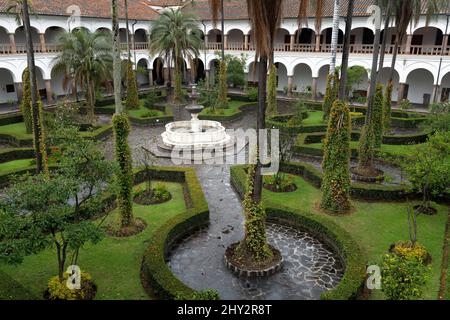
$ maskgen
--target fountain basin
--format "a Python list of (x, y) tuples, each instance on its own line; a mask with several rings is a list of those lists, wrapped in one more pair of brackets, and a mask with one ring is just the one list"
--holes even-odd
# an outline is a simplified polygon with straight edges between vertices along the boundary
[(226, 132), (226, 130), (219, 122), (206, 120), (197, 120), (193, 121), (179, 121), (170, 123), (166, 125), (166, 130), (162, 135), (163, 144), (171, 148), (178, 147), (183, 148), (187, 147), (197, 149), (197, 148), (218, 147), (227, 145), (231, 141), (231, 137)]

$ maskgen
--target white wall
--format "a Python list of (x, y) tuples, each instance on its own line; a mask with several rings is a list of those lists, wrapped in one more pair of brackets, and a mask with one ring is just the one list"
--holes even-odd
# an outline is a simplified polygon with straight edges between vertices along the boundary
[(413, 103), (417, 103), (421, 104), (423, 101), (423, 94), (432, 94), (433, 88), (433, 78), (432, 74), (428, 71), (424, 69), (418, 69), (420, 70), (415, 70), (410, 73), (407, 78), (407, 82), (409, 85), (408, 95), (407, 99)]
[(294, 69), (294, 78), (293, 76), (294, 83), (297, 87), (297, 92), (303, 92), (305, 91), (307, 86), (311, 86), (312, 84), (312, 71), (310, 67), (308, 65), (304, 64), (298, 64)]
[(9, 85), (14, 85), (14, 84), (11, 73), (7, 70), (3, 69), (0, 69), (0, 103), (6, 103), (10, 101), (17, 101), (17, 96), (16, 89), (13, 90), (15, 91), (11, 93), (7, 93), (6, 86)]

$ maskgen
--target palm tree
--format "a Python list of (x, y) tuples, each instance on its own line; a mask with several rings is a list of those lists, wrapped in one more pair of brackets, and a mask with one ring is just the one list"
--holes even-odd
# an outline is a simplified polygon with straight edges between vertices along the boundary
[[(334, 0), (333, 26), (332, 31), (331, 52), (332, 55), (331, 60), (329, 74), (334, 75), (335, 71), (336, 64), (337, 50), (338, 41), (339, 29), (340, 16), (339, 15), (340, 8), (340, 4), (339, 0)], [(336, 79), (333, 80), (336, 81)]]
[(65, 75), (64, 84), (64, 90), (74, 85), (79, 86), (85, 91), (89, 121), (92, 123), (94, 119), (95, 95), (96, 89), (102, 81), (110, 78), (112, 61), (111, 50), (111, 42), (107, 34), (100, 32), (92, 33), (82, 28), (72, 33), (61, 33), (58, 38), (57, 42), (62, 51), (54, 58), (55, 70), (60, 71)]
[(175, 78), (174, 103), (180, 103), (182, 98), (181, 87), (181, 79), (184, 66), (184, 57), (192, 62), (195, 58), (199, 56), (201, 47), (203, 42), (200, 36), (201, 32), (198, 26), (198, 22), (193, 14), (185, 13), (180, 10), (175, 10), (170, 8), (163, 11), (158, 18), (154, 22), (150, 30), (150, 53), (162, 56), (169, 65), (173, 62), (175, 70)]
[[(23, 0), (9, 0), (9, 3), (6, 9), (6, 13), (9, 14), (14, 15), (16, 22), (19, 26), (23, 24), (24, 11), (23, 10)], [(33, 8), (31, 4), (28, 4), (28, 14), (33, 16), (34, 12)]]
[(339, 90), (338, 99), (342, 101), (345, 99), (346, 92), (346, 88), (348, 69), (349, 55), (352, 24), (354, 4), (354, 0), (349, 0), (348, 3), (346, 19), (346, 24), (344, 38), (341, 67), (340, 70), (341, 73)]
[(34, 53), (32, 38), (28, 4), (28, 0), (20, 0), (22, 3), (22, 8), (21, 15), (23, 20), (26, 37), (26, 44), (28, 68), (30, 74), (31, 104), (33, 124), (33, 129), (34, 147), (36, 159), (36, 171), (38, 174), (48, 169), (46, 165), (46, 147), (43, 132), (43, 125), (41, 108), (39, 105), (37, 94), (37, 84)]

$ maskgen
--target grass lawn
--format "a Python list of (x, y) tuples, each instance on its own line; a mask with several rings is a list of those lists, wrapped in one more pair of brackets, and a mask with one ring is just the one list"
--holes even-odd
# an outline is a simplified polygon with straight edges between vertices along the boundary
[[(249, 102), (243, 101), (234, 100), (230, 100), (227, 109), (217, 109), (216, 107), (216, 115), (230, 116), (238, 112), (239, 112), (239, 107), (243, 106), (241, 105), (249, 104)], [(207, 107), (199, 114), (201, 115), (208, 116), (206, 115), (211, 115), (211, 108)]]
[[(186, 210), (182, 184), (174, 183), (165, 183), (172, 195), (172, 200), (164, 204), (149, 206), (134, 205), (134, 215), (143, 219), (147, 222), (148, 226), (141, 234), (127, 238), (116, 238), (106, 237), (99, 243), (95, 245), (88, 245), (80, 251), (78, 263), (82, 270), (90, 273), (98, 288), (96, 299), (105, 299), (109, 300), (120, 299), (149, 299), (142, 286), (140, 278), (140, 270), (142, 258), (147, 246), (146, 242), (151, 236), (154, 231), (170, 219)], [(26, 257), (23, 263), (17, 266), (0, 265), (0, 299), (41, 298), (49, 279), (57, 274), (57, 267), (56, 252), (53, 248), (32, 256)], [(115, 210), (107, 217), (105, 224), (118, 218), (118, 214)]]
[(27, 134), (26, 131), (25, 123), (24, 122), (21, 122), (17, 123), (7, 125), (1, 126), (0, 127), (0, 134), (8, 134), (17, 136), (23, 138), (32, 138), (32, 134)]
[(23, 159), (19, 160), (15, 160), (7, 162), (1, 163), (0, 166), (0, 175), (19, 169), (26, 168), (32, 166), (33, 159)]
[(302, 121), (302, 125), (321, 125), (326, 123), (323, 120), (323, 115), (324, 115), (323, 111), (308, 111), (308, 118), (307, 118)]
[[(399, 240), (409, 240), (406, 203), (369, 202), (353, 201), (356, 211), (348, 216), (327, 216), (348, 231), (360, 245), (367, 257), (369, 265), (374, 264), (379, 264), (383, 255), (388, 249), (391, 244)], [(431, 273), (424, 292), (424, 299), (437, 299), (440, 280), (440, 271), (442, 256), (442, 247), (444, 239), (444, 232), (449, 208), (445, 206), (439, 206), (439, 213), (434, 216), (418, 216), (418, 241), (426, 247), (432, 256)], [(321, 195), (320, 191), (298, 176), (292, 176), (298, 188), (294, 193), (273, 193), (264, 189), (263, 197), (269, 204), (287, 206), (295, 209), (308, 210), (316, 214), (325, 215), (314, 208), (316, 203), (320, 200)], [(377, 291), (372, 294), (372, 299), (383, 299), (382, 291)]]

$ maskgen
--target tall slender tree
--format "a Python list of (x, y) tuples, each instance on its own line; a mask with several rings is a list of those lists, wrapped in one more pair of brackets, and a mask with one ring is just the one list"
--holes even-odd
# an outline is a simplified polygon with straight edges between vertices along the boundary
[(42, 116), (42, 108), (39, 103), (37, 93), (37, 88), (36, 71), (34, 53), (32, 38), (28, 4), (28, 0), (22, 0), (22, 13), (26, 38), (27, 58), (28, 67), (30, 75), (31, 102), (33, 125), (33, 133), (34, 149), (36, 157), (36, 171), (38, 174), (42, 172), (48, 171), (46, 156), (46, 146), (44, 136), (44, 132)]
[(344, 38), (344, 42), (342, 55), (341, 72), (340, 84), (338, 97), (341, 101), (345, 99), (346, 91), (346, 87), (348, 75), (348, 65), (349, 59), (350, 43), (352, 24), (354, 4), (354, 0), (348, 0), (348, 3), (346, 19), (346, 24)]
[(334, 0), (333, 22), (332, 32), (331, 47), (331, 58), (329, 74), (334, 75), (335, 70), (336, 66), (337, 51), (339, 34), (340, 14), (339, 16), (340, 8), (340, 1), (338, 0)]

